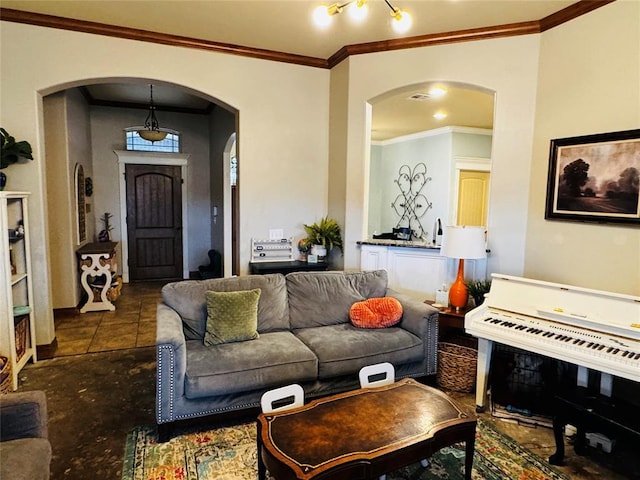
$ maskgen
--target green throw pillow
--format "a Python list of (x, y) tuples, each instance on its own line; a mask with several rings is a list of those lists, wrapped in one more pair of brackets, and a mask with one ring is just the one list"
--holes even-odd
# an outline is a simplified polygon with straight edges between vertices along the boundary
[(261, 293), (260, 289), (227, 292), (207, 291), (206, 295), (207, 311), (208, 315), (204, 340), (204, 344), (208, 346), (234, 342), (239, 342), (258, 338), (257, 325), (257, 315), (259, 298)]

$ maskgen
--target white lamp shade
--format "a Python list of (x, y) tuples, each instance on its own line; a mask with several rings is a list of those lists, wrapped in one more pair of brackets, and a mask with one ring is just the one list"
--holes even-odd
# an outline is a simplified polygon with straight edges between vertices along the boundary
[(465, 259), (480, 259), (486, 257), (486, 251), (485, 228), (473, 226), (446, 226), (445, 228), (441, 250), (442, 255), (450, 258)]

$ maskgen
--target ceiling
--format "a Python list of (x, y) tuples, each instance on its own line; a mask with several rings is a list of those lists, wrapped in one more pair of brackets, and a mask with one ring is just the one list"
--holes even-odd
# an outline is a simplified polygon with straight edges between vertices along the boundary
[[(327, 59), (345, 46), (399, 38), (390, 27), (390, 9), (383, 0), (368, 0), (369, 10), (367, 18), (360, 24), (353, 24), (345, 11), (334, 17), (332, 25), (326, 29), (319, 29), (312, 23), (312, 11), (323, 1), (297, 0), (167, 0), (158, 2), (154, 0), (1, 0), (4, 8), (181, 36), (194, 39)], [(449, 94), (439, 98), (424, 98), (420, 101), (407, 99), (416, 93), (425, 94), (432, 85), (424, 83), (399, 90), (373, 100), (372, 140), (381, 140), (449, 125), (485, 128), (493, 128), (493, 94), (452, 84), (444, 86)], [(575, 3), (571, 0), (391, 0), (392, 5), (409, 11), (413, 20), (413, 26), (403, 37), (410, 37), (539, 20)], [(149, 85), (138, 83), (88, 85), (85, 93), (94, 103), (121, 106), (145, 106), (149, 99)], [(154, 100), (159, 110), (166, 109), (207, 112), (211, 105), (209, 101), (176, 86), (154, 84)], [(433, 112), (443, 109), (449, 115), (443, 120), (433, 119)]]
[[(390, 27), (390, 10), (383, 0), (368, 0), (369, 14), (361, 24), (353, 24), (346, 12), (337, 15), (329, 28), (323, 30), (313, 26), (312, 15), (314, 8), (320, 4), (331, 4), (331, 0), (69, 0), (3, 0), (1, 7), (169, 34), (209, 41), (264, 49), (326, 59), (344, 46), (400, 38)], [(413, 26), (403, 37), (423, 35), (539, 20), (568, 6), (574, 4), (577, 0), (389, 0), (393, 6), (407, 10), (413, 18)]]

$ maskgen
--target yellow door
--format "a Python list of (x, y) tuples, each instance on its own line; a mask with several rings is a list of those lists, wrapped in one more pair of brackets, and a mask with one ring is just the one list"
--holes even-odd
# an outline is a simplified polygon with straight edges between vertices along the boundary
[(489, 172), (469, 170), (461, 170), (460, 175), (458, 189), (458, 198), (457, 221), (458, 225), (487, 226), (487, 221), (488, 200), (489, 186)]

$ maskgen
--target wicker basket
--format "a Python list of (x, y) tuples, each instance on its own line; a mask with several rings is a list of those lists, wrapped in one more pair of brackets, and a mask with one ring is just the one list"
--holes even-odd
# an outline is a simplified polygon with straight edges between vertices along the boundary
[(437, 381), (438, 385), (449, 390), (460, 392), (470, 392), (474, 389), (476, 377), (477, 359), (477, 350), (463, 346), (444, 342), (438, 343), (438, 360)]
[(16, 362), (20, 361), (25, 353), (27, 348), (28, 328), (28, 322), (29, 318), (26, 314), (25, 316), (17, 317), (15, 319), (15, 335), (16, 357)]
[(11, 363), (7, 357), (0, 356), (0, 394), (8, 393), (12, 391), (12, 378)]

